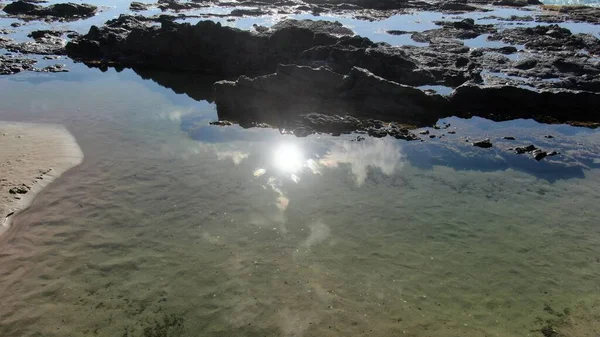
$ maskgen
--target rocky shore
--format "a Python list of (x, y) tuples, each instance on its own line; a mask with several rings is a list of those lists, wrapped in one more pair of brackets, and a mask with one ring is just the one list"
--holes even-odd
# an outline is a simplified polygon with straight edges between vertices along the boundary
[[(214, 95), (220, 118), (247, 124), (251, 121), (281, 126), (293, 124), (309, 113), (329, 115), (348, 115), (363, 119), (373, 119), (417, 126), (432, 125), (438, 118), (448, 116), (480, 116), (497, 120), (532, 118), (545, 122), (576, 123), (600, 123), (598, 83), (596, 74), (600, 73), (600, 63), (593, 58), (600, 47), (600, 40), (593, 35), (575, 34), (556, 25), (508, 29), (498, 32), (494, 27), (479, 25), (470, 19), (453, 22), (439, 22), (439, 29), (413, 34), (413, 38), (429, 42), (428, 47), (394, 46), (354, 35), (339, 23), (289, 20), (281, 22), (268, 29), (245, 31), (205, 20), (194, 25), (166, 20), (159, 25), (137, 16), (122, 16), (101, 27), (92, 27), (88, 34), (77, 37), (66, 45), (67, 55), (95, 66), (115, 66), (189, 72), (226, 78), (239, 77), (234, 81), (219, 81), (214, 84)], [(529, 52), (527, 56), (514, 61), (504, 55), (516, 53), (516, 48), (488, 49), (474, 49), (467, 47), (457, 38), (466, 34), (470, 37), (490, 32), (489, 39), (524, 45)], [(417, 86), (440, 85), (455, 89), (446, 97), (423, 91)], [(484, 80), (485, 73), (510, 73), (506, 78)]]
[[(132, 3), (131, 8), (142, 12), (151, 7), (161, 8), (166, 14), (152, 16), (124, 15), (108, 21), (102, 26), (92, 26), (87, 34), (81, 35), (71, 32), (38, 31), (31, 34), (33, 41), (17, 43), (7, 38), (0, 38), (0, 47), (14, 52), (43, 55), (65, 55), (94, 67), (132, 68), (139, 72), (165, 72), (193, 74), (213, 79), (213, 94), (197, 93), (193, 87), (175, 83), (192, 97), (202, 96), (216, 102), (219, 118), (248, 126), (266, 124), (298, 134), (317, 132), (340, 133), (339, 118), (351, 117), (360, 122), (353, 127), (344, 124), (342, 132), (365, 130), (369, 120), (409, 127), (431, 126), (440, 118), (451, 116), (479, 116), (495, 120), (529, 118), (548, 123), (567, 123), (594, 127), (600, 124), (600, 79), (600, 40), (593, 34), (574, 33), (556, 23), (502, 28), (494, 24), (480, 24), (473, 17), (433, 22), (438, 28), (421, 31), (387, 31), (395, 35), (409, 35), (416, 45), (392, 45), (362, 37), (337, 22), (287, 19), (268, 27), (255, 25), (253, 30), (242, 30), (206, 20), (193, 24), (177, 22), (189, 10), (219, 5), (225, 7), (235, 4), (224, 2), (185, 2), (162, 0), (154, 4)], [(600, 10), (588, 7), (540, 7), (536, 0), (469, 1), (431, 2), (361, 0), (352, 2), (328, 1), (242, 2), (235, 5), (256, 6), (261, 12), (234, 9), (228, 16), (265, 15), (275, 10), (282, 14), (306, 11), (322, 13), (353, 13), (353, 17), (376, 19), (409, 10), (424, 10), (457, 13), (490, 11), (490, 5), (532, 10), (530, 6), (543, 8), (545, 15), (503, 18), (516, 21), (560, 22), (565, 21), (597, 23)], [(3, 11), (17, 13), (12, 8), (20, 8), (20, 14), (31, 15), (55, 11), (57, 4), (44, 8), (25, 6), (19, 1), (5, 7)], [(0, 69), (4, 74), (33, 68), (32, 62), (19, 63), (5, 55)], [(499, 47), (471, 48), (465, 42), (483, 36), (488, 41), (502, 43)], [(322, 116), (319, 129), (307, 122), (309, 114)], [(426, 87), (448, 87), (450, 95), (440, 95)], [(84, 6), (71, 12), (79, 16), (96, 11)]]

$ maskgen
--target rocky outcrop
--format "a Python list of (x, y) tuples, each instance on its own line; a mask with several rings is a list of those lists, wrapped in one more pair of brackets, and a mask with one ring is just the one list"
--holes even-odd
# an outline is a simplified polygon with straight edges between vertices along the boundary
[(345, 76), (324, 68), (315, 68), (293, 65), (280, 65), (276, 73), (251, 79), (242, 75), (237, 81), (221, 81), (214, 84), (215, 99), (219, 118), (244, 123), (251, 121), (257, 121), (275, 125), (285, 125), (301, 116), (313, 112), (332, 115), (350, 115), (364, 119), (379, 119), (415, 125), (429, 125), (437, 120), (446, 102), (444, 98), (438, 95), (428, 94), (418, 89), (386, 80), (371, 73), (364, 69), (355, 67)]
[(149, 9), (153, 6), (150, 4), (148, 4), (140, 2), (134, 2), (136, 1), (132, 2), (131, 1), (129, 8), (132, 11), (144, 11)]
[(542, 22), (552, 22), (550, 23), (569, 21), (595, 23), (600, 23), (600, 8), (588, 6), (544, 6), (544, 9), (552, 14), (550, 15), (538, 16), (535, 21)]
[[(75, 59), (103, 66), (131, 67), (139, 71), (167, 71), (214, 77), (218, 80), (239, 78), (234, 82), (220, 82), (214, 87), (220, 118), (245, 123), (264, 122), (280, 126), (299, 116), (314, 112), (326, 115), (353, 116), (362, 120), (370, 118), (419, 125), (431, 124), (442, 115), (478, 115), (499, 120), (513, 118), (534, 118), (547, 121), (597, 121), (598, 117), (594, 110), (600, 86), (600, 65), (592, 56), (578, 53), (581, 41), (593, 51), (598, 39), (592, 36), (574, 34), (562, 28), (543, 27), (509, 29), (495, 34), (495, 38), (520, 44), (524, 34), (532, 35), (533, 49), (543, 45), (545, 52), (514, 60), (502, 55), (518, 52), (515, 46), (495, 48), (471, 49), (455, 38), (462, 32), (487, 33), (495, 31), (492, 26), (478, 25), (472, 20), (437, 23), (450, 35), (433, 36), (426, 47), (410, 46), (393, 47), (385, 43), (375, 43), (366, 38), (353, 35), (352, 31), (336, 22), (284, 20), (270, 28), (261, 27), (255, 31), (246, 31), (221, 25), (210, 21), (201, 21), (194, 25), (174, 22), (171, 16), (148, 18), (133, 16), (122, 16), (101, 27), (93, 26), (86, 35), (75, 37), (66, 47), (68, 55)], [(457, 89), (448, 99), (426, 93), (414, 87), (440, 85)], [(189, 88), (161, 75), (161, 80), (195, 97), (193, 86)], [(556, 50), (552, 47), (560, 44), (562, 49)]]
[(493, 5), (500, 6), (518, 7), (522, 7), (530, 5), (543, 5), (541, 4), (543, 3), (538, 0), (497, 0), (492, 3)]
[(373, 44), (370, 40), (358, 37), (353, 37), (355, 38), (337, 41), (335, 44), (316, 46), (303, 52), (299, 59), (299, 63), (304, 65), (325, 66), (339, 73), (347, 73), (354, 67), (358, 67), (366, 69), (374, 74), (399, 83), (409, 85), (424, 85), (435, 81), (435, 76), (430, 72), (426, 70), (420, 69), (418, 61), (410, 56), (405, 50), (384, 45)]
[(225, 76), (238, 76), (242, 74), (265, 74), (274, 71), (279, 63), (294, 63), (302, 52), (317, 45), (327, 44), (337, 41), (337, 37), (322, 32), (330, 30), (338, 35), (352, 33), (339, 24), (322, 21), (288, 21), (263, 33), (252, 32), (229, 27), (210, 21), (201, 21), (194, 25), (163, 21), (161, 27), (153, 25), (138, 17), (122, 16), (117, 19), (109, 21), (103, 28), (92, 26), (88, 34), (69, 43), (66, 48), (70, 57), (83, 60), (102, 60), (107, 63), (116, 63), (124, 66), (187, 71)]
[(483, 25), (475, 24), (474, 19), (469, 18), (458, 21), (441, 21), (435, 22), (435, 24), (443, 27), (439, 29), (435, 29), (412, 33), (412, 39), (418, 42), (430, 43), (440, 39), (471, 39), (487, 33), (494, 33), (497, 31), (494, 25)]
[(64, 32), (56, 31), (45, 30), (41, 31), (34, 31), (29, 34), (29, 37), (33, 37), (33, 41), (17, 42), (12, 39), (6, 38), (0, 38), (0, 47), (12, 52), (18, 52), (24, 54), (51, 55), (65, 55), (65, 50), (66, 40), (62, 39), (61, 37)]
[(10, 75), (18, 73), (23, 71), (30, 70), (34, 70), (34, 66), (36, 62), (35, 60), (25, 58), (6, 55), (0, 55), (0, 75)]
[(29, 2), (20, 0), (9, 4), (4, 7), (3, 11), (11, 15), (21, 15), (45, 17), (68, 18), (87, 17), (92, 16), (97, 12), (97, 7), (89, 4), (63, 3), (55, 4), (45, 7)]
[(204, 7), (206, 6), (198, 2), (182, 2), (175, 0), (158, 0), (157, 5), (157, 7), (161, 9), (162, 10), (168, 10), (181, 11), (195, 9)]
[(556, 25), (540, 26), (521, 28), (507, 29), (492, 35), (487, 39), (492, 40), (500, 40), (507, 43), (524, 45), (528, 49), (544, 51), (575, 51), (584, 50), (594, 54), (600, 55), (600, 40), (591, 34), (573, 34), (569, 29)]

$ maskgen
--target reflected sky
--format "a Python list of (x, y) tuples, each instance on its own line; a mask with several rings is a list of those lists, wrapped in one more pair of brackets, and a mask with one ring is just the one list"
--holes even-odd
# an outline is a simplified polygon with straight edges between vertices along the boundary
[[(26, 72), (0, 79), (0, 87), (4, 90), (22, 90), (27, 93), (35, 88), (51, 86), (69, 91), (69, 87), (91, 84), (102, 87), (98, 94), (112, 87), (144, 88), (146, 93), (139, 95), (139, 100), (147, 100), (153, 97), (163, 97), (171, 103), (169, 108), (161, 108), (154, 117), (175, 125), (183, 134), (220, 153), (218, 159), (240, 165), (258, 154), (265, 159), (249, 169), (250, 173), (259, 168), (267, 169), (270, 174), (294, 174), (302, 179), (301, 171), (312, 167), (313, 171), (326, 169), (322, 161), (329, 152), (329, 159), (337, 159), (339, 167), (347, 167), (348, 163), (342, 164), (345, 151), (357, 151), (362, 160), (370, 160), (366, 153), (362, 155), (360, 149), (371, 143), (353, 142), (357, 135), (334, 137), (326, 135), (312, 135), (302, 140), (290, 135), (282, 135), (280, 130), (268, 128), (253, 128), (245, 129), (237, 125), (222, 127), (212, 126), (208, 123), (217, 119), (216, 106), (208, 101), (192, 99), (189, 94), (178, 93), (162, 86), (151, 76), (143, 79), (133, 71), (127, 69), (120, 72), (110, 69), (104, 73), (97, 69), (91, 69), (76, 63), (72, 72), (65, 74), (50, 74), (43, 76)], [(446, 166), (458, 169), (490, 171), (511, 169), (526, 172), (550, 181), (566, 178), (584, 177), (586, 171), (598, 167), (600, 148), (599, 131), (565, 125), (544, 125), (531, 120), (517, 120), (502, 122), (494, 122), (480, 118), (463, 119), (447, 118), (437, 123), (451, 123), (450, 129), (428, 129), (436, 138), (422, 137), (424, 142), (408, 142), (392, 139), (386, 140), (402, 148), (402, 156), (406, 162), (429, 170), (436, 166)], [(548, 151), (559, 151), (561, 155), (538, 162), (525, 155), (516, 155), (509, 149), (530, 144)], [(490, 137), (495, 146), (490, 149), (473, 148), (471, 141)], [(197, 82), (197, 89), (190, 94), (198, 98), (206, 97), (209, 86)], [(357, 168), (353, 170), (367, 182), (369, 169)], [(188, 83), (185, 79), (162, 79), (171, 86), (181, 81)], [(515, 137), (515, 141), (504, 140), (505, 135)], [(282, 144), (293, 144), (293, 146), (283, 146), (278, 153), (277, 148)], [(297, 169), (300, 157), (304, 169)], [(273, 164), (274, 158), (280, 158), (278, 166)], [(139, 111), (141, 117), (149, 112)], [(442, 91), (447, 88), (430, 88)], [(555, 138), (544, 138), (550, 134)]]
[[(206, 124), (190, 130), (189, 125), (196, 123), (194, 115), (183, 116), (181, 124), (191, 137), (201, 142), (226, 147), (226, 152), (237, 151), (246, 154), (251, 158), (256, 151), (262, 152), (261, 156), (267, 158), (258, 168), (285, 174), (295, 174), (299, 176), (308, 168), (314, 172), (321, 172), (326, 168), (347, 167), (359, 185), (368, 180), (370, 170), (375, 168), (389, 175), (404, 162), (425, 169), (432, 169), (436, 166), (446, 166), (461, 170), (495, 171), (508, 169), (526, 172), (551, 182), (557, 179), (583, 178), (586, 170), (597, 168), (600, 149), (600, 131), (566, 125), (548, 125), (529, 120), (517, 120), (502, 122), (495, 122), (481, 118), (462, 119), (453, 117), (440, 120), (438, 124), (446, 123), (452, 126), (447, 129), (424, 128), (418, 130), (428, 130), (435, 138), (425, 135), (422, 142), (408, 142), (390, 137), (357, 141), (357, 135), (344, 135), (337, 137), (326, 135), (312, 135), (306, 138), (297, 138), (291, 135), (283, 135), (276, 129), (244, 129), (238, 126), (215, 127)], [(547, 158), (538, 162), (529, 155), (517, 155), (513, 149), (532, 144), (547, 152), (556, 151), (561, 155)], [(475, 148), (471, 142), (489, 137), (495, 145), (489, 149)], [(515, 137), (515, 140), (508, 140), (503, 137)]]

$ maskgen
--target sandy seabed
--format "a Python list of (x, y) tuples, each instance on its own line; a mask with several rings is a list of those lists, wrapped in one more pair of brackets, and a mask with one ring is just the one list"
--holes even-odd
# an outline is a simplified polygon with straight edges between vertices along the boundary
[(75, 139), (66, 128), (61, 125), (7, 122), (0, 122), (0, 234), (4, 232), (9, 228), (11, 218), (20, 211), (28, 207), (33, 200), (36, 194), (66, 171), (82, 162), (83, 154)]

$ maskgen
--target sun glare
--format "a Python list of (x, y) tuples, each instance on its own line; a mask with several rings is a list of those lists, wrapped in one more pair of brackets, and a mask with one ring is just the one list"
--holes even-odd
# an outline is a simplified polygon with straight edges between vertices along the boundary
[(303, 155), (301, 149), (297, 145), (288, 143), (286, 144), (282, 144), (275, 149), (274, 156), (274, 164), (277, 169), (285, 173), (295, 173), (299, 171), (302, 167), (304, 163)]

